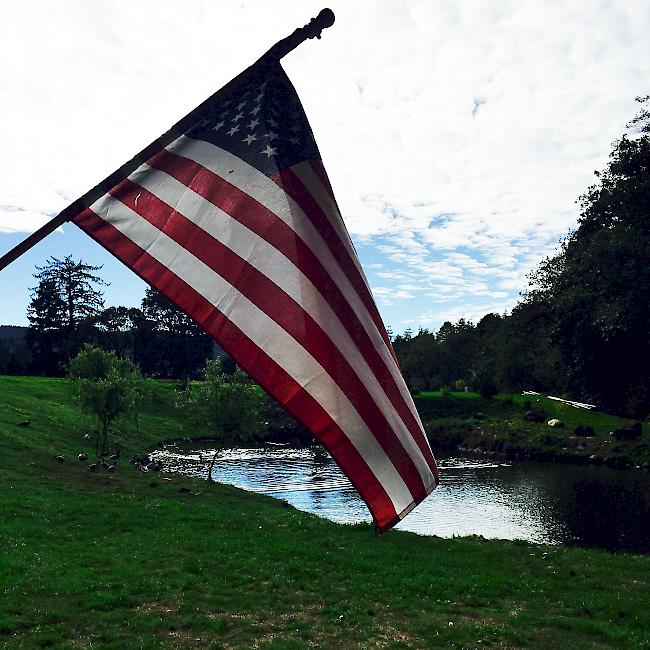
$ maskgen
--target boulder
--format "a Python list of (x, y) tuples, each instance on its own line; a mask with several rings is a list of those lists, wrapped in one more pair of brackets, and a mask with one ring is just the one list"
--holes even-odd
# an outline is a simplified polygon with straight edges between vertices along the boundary
[(61, 455), (57, 455), (59, 456), (56, 456), (56, 460), (61, 463), (64, 463), (66, 459), (65, 460), (65, 456)]
[(87, 433), (83, 436), (84, 440), (90, 440), (92, 438), (91, 434)]
[(623, 441), (628, 441), (638, 439), (642, 433), (642, 426), (640, 422), (635, 422), (633, 423), (626, 423), (612, 432), (610, 433), (616, 440)]
[(78, 456), (78, 460), (82, 462), (87, 460), (88, 456), (86, 453), (79, 453)]
[(548, 426), (552, 428), (563, 428), (564, 426), (564, 422), (559, 419), (555, 418), (551, 419), (547, 422)]
[(98, 464), (96, 463), (92, 463), (94, 464), (90, 464), (87, 469), (92, 472), (96, 472), (98, 468)]
[(26, 427), (30, 425), (30, 420), (23, 420), (25, 421), (21, 421), (19, 424), (20, 427)]
[(576, 427), (574, 431), (574, 435), (582, 437), (591, 437), (594, 435), (594, 431), (592, 427), (588, 425), (583, 425), (581, 424)]
[(545, 414), (534, 410), (529, 410), (524, 413), (524, 421), (529, 422), (540, 423), (545, 421)]

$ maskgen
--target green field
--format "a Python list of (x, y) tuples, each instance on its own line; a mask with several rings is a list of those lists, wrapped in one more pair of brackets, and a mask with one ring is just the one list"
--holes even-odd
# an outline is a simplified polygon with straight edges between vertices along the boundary
[[(0, 377), (0, 648), (358, 648), (650, 648), (650, 557), (469, 538), (441, 539), (394, 531), (379, 539), (370, 526), (341, 526), (297, 511), (279, 501), (203, 481), (137, 471), (127, 460), (163, 439), (202, 433), (188, 430), (173, 407), (173, 385), (159, 383), (136, 432), (123, 436), (122, 458), (115, 473), (91, 472), (75, 458), (80, 451), (94, 451), (94, 440), (83, 440), (89, 424), (69, 405), (66, 383), (57, 379)], [(54, 459), (59, 453), (67, 458), (63, 464)]]

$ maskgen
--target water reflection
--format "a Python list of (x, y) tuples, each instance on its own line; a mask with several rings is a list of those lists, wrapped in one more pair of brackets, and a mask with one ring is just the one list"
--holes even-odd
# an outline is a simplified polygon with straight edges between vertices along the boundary
[[(396, 527), (426, 535), (450, 536), (474, 534), (490, 538), (523, 539), (539, 543), (564, 543), (595, 546), (616, 550), (650, 551), (650, 477), (647, 472), (616, 470), (601, 467), (560, 465), (522, 462), (513, 464), (464, 456), (439, 458), (443, 482), (435, 492)], [(262, 449), (241, 449), (224, 451), (213, 469), (213, 478), (218, 481), (285, 500), (297, 508), (343, 523), (366, 521), (370, 519), (365, 506), (347, 479), (322, 449), (294, 449), (275, 447)], [(189, 449), (175, 446), (154, 452), (153, 456), (162, 460), (169, 469), (188, 475), (206, 477), (214, 452), (210, 449)]]

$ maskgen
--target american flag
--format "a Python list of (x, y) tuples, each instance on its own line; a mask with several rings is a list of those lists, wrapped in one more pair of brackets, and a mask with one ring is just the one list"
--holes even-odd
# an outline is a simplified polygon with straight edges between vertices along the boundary
[(120, 181), (72, 221), (200, 324), (259, 384), (312, 432), (342, 469), (366, 503), (380, 532), (390, 529), (432, 491), (439, 481), (436, 465), (417, 412), (398, 367), (393, 351), (352, 243), (342, 219), (305, 114), (293, 86), (278, 62), (255, 65), (205, 103), (192, 126)]

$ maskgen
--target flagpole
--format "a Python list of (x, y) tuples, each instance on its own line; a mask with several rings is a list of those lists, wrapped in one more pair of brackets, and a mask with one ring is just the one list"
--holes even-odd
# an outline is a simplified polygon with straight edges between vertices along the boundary
[[(10, 264), (59, 227), (73, 218), (104, 195), (122, 179), (129, 175), (158, 151), (171, 143), (191, 127), (198, 119), (206, 108), (217, 96), (231, 88), (241, 75), (237, 76), (178, 122), (174, 126), (117, 170), (111, 174), (82, 196), (69, 205), (55, 217), (33, 233), (0, 258), (0, 271)], [(334, 24), (335, 16), (331, 9), (325, 8), (305, 26), (297, 29), (289, 36), (279, 41), (264, 54), (254, 65), (263, 62), (278, 61), (306, 40), (314, 38), (320, 39), (322, 31)]]

